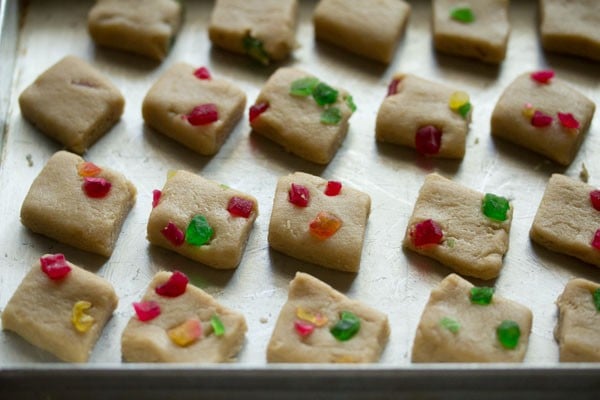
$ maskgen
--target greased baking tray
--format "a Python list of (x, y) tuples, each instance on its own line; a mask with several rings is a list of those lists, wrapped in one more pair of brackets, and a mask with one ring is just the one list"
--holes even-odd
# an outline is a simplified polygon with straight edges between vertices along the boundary
[[(549, 67), (580, 91), (600, 105), (600, 64), (576, 58), (548, 54), (539, 49), (537, 1), (512, 1), (510, 13), (511, 33), (506, 60), (499, 67), (434, 53), (431, 45), (430, 1), (411, 1), (412, 11), (406, 32), (389, 67), (368, 61), (314, 40), (311, 17), (316, 1), (301, 1), (297, 36), (300, 46), (288, 62), (265, 68), (248, 59), (212, 47), (206, 33), (213, 1), (187, 1), (185, 22), (168, 58), (159, 64), (140, 57), (96, 47), (86, 32), (86, 16), (92, 1), (1, 1), (2, 26), (0, 69), (2, 147), (0, 170), (0, 310), (4, 308), (22, 278), (40, 254), (62, 252), (73, 262), (108, 279), (115, 287), (121, 302), (86, 365), (68, 365), (35, 348), (12, 333), (0, 332), (0, 393), (74, 396), (141, 394), (151, 397), (241, 396), (288, 397), (323, 396), (352, 398), (378, 395), (393, 398), (398, 394), (449, 398), (486, 391), (488, 397), (544, 394), (545, 398), (566, 394), (584, 397), (600, 391), (600, 365), (588, 364), (560, 365), (553, 331), (556, 321), (555, 301), (569, 279), (578, 276), (600, 282), (600, 270), (571, 258), (553, 253), (529, 242), (528, 232), (549, 176), (556, 171), (577, 178), (585, 167), (591, 184), (600, 186), (600, 123), (597, 114), (575, 161), (567, 169), (490, 136), (490, 115), (502, 90), (521, 72)], [(415, 330), (430, 290), (451, 271), (430, 259), (402, 250), (401, 240), (424, 176), (435, 171), (471, 188), (501, 194), (514, 200), (514, 214), (508, 251), (500, 277), (492, 282), (470, 280), (476, 284), (494, 284), (499, 294), (529, 306), (535, 315), (526, 360), (522, 365), (412, 365), (409, 357)], [(51, 155), (62, 147), (36, 130), (20, 116), (17, 96), (45, 69), (69, 53), (90, 61), (117, 85), (127, 98), (123, 119), (88, 151), (85, 158), (123, 172), (138, 188), (137, 202), (125, 223), (113, 257), (106, 259), (62, 245), (26, 230), (19, 221), (19, 209), (31, 183)], [(323, 167), (302, 160), (251, 131), (245, 115), (216, 157), (202, 157), (144, 126), (140, 105), (147, 91), (166, 68), (179, 61), (208, 66), (214, 75), (236, 81), (252, 104), (264, 82), (281, 64), (303, 68), (333, 85), (349, 89), (358, 104), (347, 138), (331, 163)], [(245, 315), (249, 327), (245, 343), (236, 363), (221, 365), (145, 365), (121, 363), (120, 335), (132, 313), (131, 303), (139, 299), (153, 275), (160, 269), (182, 269), (194, 284)], [(351, 366), (327, 365), (268, 365), (265, 360), (266, 347), (279, 311), (287, 296), (287, 285), (297, 271), (308, 272), (350, 296), (388, 313), (391, 326), (391, 338), (378, 364)], [(217, 271), (148, 244), (145, 235), (153, 188), (161, 188), (171, 169), (186, 169), (256, 196), (260, 210), (239, 268), (233, 271)], [(327, 270), (287, 257), (268, 248), (267, 231), (277, 178), (294, 171), (303, 171), (347, 184), (371, 194), (372, 204), (360, 270), (356, 275)], [(411, 150), (374, 141), (375, 118), (393, 72), (410, 72), (469, 91), (475, 109), (463, 161), (425, 159)], [(31, 390), (31, 381), (40, 382), (40, 390)]]

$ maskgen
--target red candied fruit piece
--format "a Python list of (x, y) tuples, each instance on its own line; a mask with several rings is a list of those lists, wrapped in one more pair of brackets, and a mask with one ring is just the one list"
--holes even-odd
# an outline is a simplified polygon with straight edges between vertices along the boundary
[(590, 192), (590, 199), (594, 209), (600, 211), (600, 190), (594, 190)]
[(531, 119), (531, 124), (535, 127), (546, 127), (552, 124), (553, 119), (552, 116), (545, 114), (542, 112), (538, 110), (536, 110), (533, 115)]
[(161, 285), (156, 287), (155, 291), (158, 295), (166, 297), (177, 297), (184, 293), (189, 282), (188, 276), (179, 271), (174, 271), (168, 281)]
[(593, 248), (600, 250), (600, 229), (599, 229), (597, 230), (596, 231), (594, 237), (591, 244)]
[(294, 323), (294, 327), (297, 333), (302, 337), (306, 337), (310, 335), (315, 329), (315, 326), (307, 322), (296, 320)]
[(213, 103), (207, 103), (196, 106), (189, 114), (183, 117), (193, 126), (197, 126), (211, 124), (219, 119), (217, 106)]
[(48, 255), (44, 256), (40, 258), (41, 270), (52, 280), (58, 280), (64, 278), (72, 269), (66, 262), (65, 255), (58, 253), (60, 254)]
[(112, 186), (110, 182), (103, 178), (91, 177), (84, 177), (83, 189), (87, 196), (91, 198), (103, 198), (107, 196)]
[(434, 221), (429, 219), (414, 225), (410, 232), (410, 236), (414, 245), (419, 247), (421, 246), (439, 244), (442, 242), (443, 237), (443, 233), (441, 227)]
[(160, 190), (155, 189), (153, 192), (152, 208), (154, 208), (159, 204), (162, 193)]
[(416, 149), (420, 154), (427, 155), (433, 155), (438, 153), (441, 147), (441, 143), (442, 131), (439, 129), (431, 125), (427, 125), (418, 129), (415, 135), (415, 145)]
[(392, 95), (397, 94), (398, 86), (400, 82), (400, 80), (398, 79), (393, 79), (388, 86), (387, 97), (391, 96)]
[(254, 202), (250, 200), (235, 196), (231, 197), (228, 203), (227, 209), (232, 216), (237, 216), (247, 218), (250, 216), (254, 207)]
[(579, 121), (574, 117), (572, 113), (564, 113), (558, 112), (557, 114), (559, 122), (560, 122), (562, 126), (568, 129), (577, 129), (581, 126), (580, 125)]
[(148, 301), (144, 302), (134, 302), (133, 305), (134, 309), (139, 320), (143, 322), (149, 321), (157, 317), (161, 314), (161, 310), (159, 304), (154, 301)]
[(546, 84), (548, 84), (551, 79), (554, 78), (555, 74), (554, 71), (550, 70), (542, 70), (533, 73), (530, 75), (533, 80), (539, 83)]
[(169, 222), (167, 226), (161, 230), (161, 234), (175, 246), (181, 246), (184, 242), (185, 237), (184, 232), (180, 229), (173, 223)]
[(211, 75), (209, 69), (203, 66), (201, 67), (200, 67), (194, 71), (194, 76), (202, 80), (209, 80), (211, 79)]
[(338, 181), (328, 181), (325, 191), (324, 190), (325, 195), (330, 196), (337, 196), (341, 191), (342, 187), (342, 183)]
[(270, 106), (268, 102), (263, 102), (255, 104), (249, 108), (249, 122), (251, 123), (269, 108), (269, 106)]
[(291, 203), (297, 206), (301, 207), (305, 207), (309, 204), (310, 196), (309, 189), (304, 186), (292, 183), (290, 189), (288, 193), (288, 198)]

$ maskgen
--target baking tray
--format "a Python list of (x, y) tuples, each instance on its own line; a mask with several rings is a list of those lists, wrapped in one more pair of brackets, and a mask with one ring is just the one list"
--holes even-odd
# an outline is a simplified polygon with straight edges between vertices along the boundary
[[(0, 171), (0, 310), (4, 308), (22, 278), (41, 253), (62, 252), (73, 262), (110, 280), (121, 300), (86, 366), (64, 364), (9, 332), (0, 332), (0, 393), (67, 396), (114, 395), (125, 392), (161, 397), (177, 394), (178, 398), (210, 396), (304, 397), (308, 395), (355, 398), (404, 395), (450, 398), (486, 391), (488, 397), (544, 394), (546, 399), (565, 394), (584, 397), (600, 391), (600, 366), (596, 364), (560, 364), (553, 331), (556, 321), (555, 301), (569, 279), (576, 276), (600, 282), (600, 270), (571, 258), (553, 253), (529, 242), (528, 232), (549, 176), (556, 172), (578, 177), (585, 163), (590, 183), (600, 187), (600, 123), (597, 115), (575, 161), (567, 169), (490, 136), (489, 117), (502, 90), (520, 73), (548, 67), (599, 105), (600, 101), (600, 65), (583, 59), (548, 54), (539, 49), (537, 1), (513, 1), (510, 9), (511, 33), (506, 60), (499, 67), (435, 53), (431, 44), (430, 1), (410, 1), (413, 11), (393, 62), (387, 67), (314, 40), (311, 17), (316, 1), (301, 1), (297, 38), (301, 46), (287, 62), (265, 68), (248, 59), (211, 47), (206, 32), (213, 1), (187, 1), (184, 25), (167, 59), (160, 64), (129, 54), (95, 47), (86, 30), (86, 15), (93, 2), (48, 0), (20, 1), (1, 0), (0, 74), (2, 143)], [(511, 198), (515, 208), (508, 251), (500, 277), (490, 282), (471, 280), (475, 284), (494, 284), (499, 294), (529, 306), (535, 315), (526, 359), (522, 365), (482, 364), (412, 365), (409, 356), (418, 320), (432, 288), (452, 271), (431, 260), (401, 249), (405, 228), (424, 176), (436, 171), (476, 190), (494, 192)], [(85, 158), (121, 171), (138, 187), (138, 201), (124, 224), (114, 255), (107, 260), (36, 235), (21, 226), (18, 211), (31, 183), (51, 155), (62, 147), (37, 131), (20, 116), (17, 96), (44, 70), (68, 53), (86, 59), (108, 76), (123, 92), (127, 101), (123, 119), (88, 151)], [(303, 68), (335, 86), (345, 87), (353, 94), (358, 107), (343, 145), (329, 166), (318, 166), (283, 152), (279, 146), (251, 132), (246, 115), (215, 157), (201, 157), (143, 125), (140, 106), (145, 93), (167, 67), (178, 61), (207, 66), (215, 76), (234, 80), (245, 92), (251, 105), (265, 81), (282, 64)], [(244, 313), (250, 330), (237, 362), (223, 365), (153, 365), (121, 363), (120, 335), (132, 313), (131, 302), (139, 300), (152, 276), (160, 269), (182, 269), (194, 283), (226, 305)], [(287, 296), (287, 285), (297, 271), (308, 272), (350, 296), (388, 313), (392, 335), (379, 363), (371, 365), (268, 365), (265, 360), (266, 347), (279, 311)], [(153, 189), (162, 187), (169, 169), (186, 169), (256, 196), (260, 210), (239, 268), (233, 271), (217, 271), (148, 244), (145, 233)], [(267, 243), (268, 222), (277, 178), (297, 170), (337, 180), (371, 194), (372, 206), (359, 274), (348, 274), (316, 267), (270, 250)], [(475, 108), (463, 161), (436, 160), (419, 157), (411, 150), (374, 141), (375, 117), (392, 75), (399, 70), (468, 90)], [(31, 390), (32, 379), (44, 387), (38, 392)]]

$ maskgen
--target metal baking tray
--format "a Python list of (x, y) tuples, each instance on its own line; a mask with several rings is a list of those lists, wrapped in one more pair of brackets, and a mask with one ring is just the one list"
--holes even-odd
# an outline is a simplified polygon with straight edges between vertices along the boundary
[[(311, 20), (316, 1), (301, 1), (297, 36), (300, 46), (289, 61), (268, 67), (211, 46), (206, 32), (213, 1), (187, 1), (184, 25), (168, 58), (159, 64), (140, 57), (95, 46), (86, 31), (86, 17), (92, 1), (39, 0), (23, 1), (0, 0), (1, 29), (0, 44), (0, 126), (3, 131), (0, 168), (0, 311), (37, 257), (48, 252), (63, 252), (73, 262), (110, 280), (121, 300), (86, 366), (64, 364), (9, 332), (0, 332), (0, 392), (24, 395), (95, 396), (135, 393), (157, 398), (177, 394), (178, 399), (210, 394), (214, 399), (234, 395), (295, 398), (309, 395), (354, 398), (405, 395), (451, 398), (486, 391), (488, 397), (545, 394), (545, 399), (564, 394), (587, 396), (600, 390), (600, 366), (596, 364), (560, 364), (553, 332), (557, 316), (554, 302), (572, 276), (600, 281), (600, 270), (570, 257), (555, 254), (529, 242), (528, 232), (549, 176), (556, 172), (576, 177), (586, 168), (590, 183), (600, 187), (600, 122), (597, 114), (575, 161), (566, 169), (529, 152), (490, 136), (490, 114), (502, 90), (521, 72), (549, 67), (580, 91), (600, 104), (600, 65), (584, 59), (549, 54), (541, 51), (538, 34), (537, 1), (513, 1), (510, 10), (511, 32), (506, 60), (499, 67), (435, 53), (431, 44), (430, 1), (411, 1), (412, 11), (406, 31), (389, 66), (371, 62), (315, 40)], [(435, 171), (476, 190), (494, 192), (511, 198), (515, 208), (508, 251), (500, 277), (490, 282), (470, 280), (476, 284), (494, 284), (499, 294), (529, 306), (535, 315), (526, 360), (522, 365), (475, 364), (412, 365), (409, 358), (416, 326), (431, 289), (451, 271), (430, 259), (402, 250), (401, 243), (408, 218), (425, 175)], [(86, 159), (121, 170), (138, 188), (137, 203), (124, 224), (114, 255), (109, 260), (62, 245), (26, 230), (19, 221), (19, 208), (33, 179), (60, 145), (47, 138), (22, 118), (16, 98), (44, 70), (68, 53), (84, 58), (106, 74), (124, 93), (127, 103), (122, 120), (87, 152)], [(284, 152), (279, 146), (251, 132), (246, 115), (215, 157), (202, 157), (144, 126), (140, 105), (147, 90), (166, 68), (178, 61), (209, 67), (213, 74), (236, 82), (252, 104), (265, 80), (282, 64), (303, 68), (331, 84), (346, 88), (353, 94), (359, 109), (350, 121), (350, 132), (330, 165), (318, 166)], [(120, 335), (132, 312), (131, 302), (139, 300), (152, 276), (160, 269), (183, 270), (193, 282), (224, 304), (244, 313), (249, 327), (246, 341), (236, 363), (221, 365), (146, 365), (122, 363), (120, 353)], [(308, 272), (350, 296), (388, 313), (392, 335), (379, 363), (371, 365), (268, 365), (265, 360), (266, 347), (279, 311), (287, 296), (287, 285), (297, 271)], [(169, 169), (186, 169), (256, 196), (260, 211), (239, 267), (233, 271), (217, 271), (150, 245), (144, 237), (150, 209), (152, 189), (162, 187)], [(294, 171), (302, 171), (339, 181), (369, 193), (373, 201), (359, 274), (349, 274), (316, 267), (270, 250), (266, 239), (276, 179)], [(375, 118), (393, 72), (407, 72), (467, 90), (475, 107), (463, 161), (436, 160), (419, 157), (411, 150), (374, 141)], [(32, 390), (31, 381), (39, 382), (44, 389)]]

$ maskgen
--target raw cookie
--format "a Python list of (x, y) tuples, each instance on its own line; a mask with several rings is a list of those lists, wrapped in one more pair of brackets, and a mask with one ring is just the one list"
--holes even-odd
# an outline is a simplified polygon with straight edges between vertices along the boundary
[(269, 79), (259, 94), (254, 105), (250, 109), (250, 124), (254, 131), (280, 144), (284, 149), (310, 161), (320, 164), (326, 164), (330, 162), (347, 134), (349, 125), (348, 120), (356, 109), (351, 95), (343, 89), (335, 89), (302, 70), (291, 68), (279, 68)]
[(124, 109), (125, 100), (117, 88), (99, 72), (86, 62), (73, 56), (67, 56), (45, 71), (28, 87), (19, 95), (19, 103), (22, 115), (45, 134), (61, 143), (68, 149), (81, 154), (98, 139), (103, 135), (120, 119)]
[(508, 17), (509, 0), (433, 0), (433, 36), (435, 49), (444, 53), (475, 58), (490, 63), (500, 63), (505, 57), (510, 28)]
[(212, 13), (208, 30), (210, 40), (213, 44), (233, 52), (245, 54), (266, 65), (273, 61), (279, 61), (285, 59), (296, 46), (295, 33), (298, 6), (296, 0), (217, 0)]
[(548, 182), (547, 186), (530, 230), (530, 236), (533, 241), (551, 250), (573, 256), (600, 267), (600, 205), (595, 209), (592, 197), (592, 192), (597, 192), (594, 187), (574, 179), (558, 174), (553, 174)]
[(180, 2), (175, 0), (98, 0), (88, 14), (88, 29), (92, 38), (97, 44), (143, 55), (158, 60), (164, 59), (169, 51), (182, 22), (182, 6)]
[(355, 53), (387, 64), (392, 60), (397, 43), (402, 34), (411, 9), (410, 5), (400, 0), (383, 0), (376, 2), (366, 2), (362, 0), (321, 0), (314, 11), (313, 18), (316, 38), (333, 44)]
[[(521, 75), (504, 91), (494, 109), (491, 120), (491, 133), (496, 136), (510, 141), (545, 156), (562, 165), (568, 165), (573, 161), (591, 123), (595, 109), (595, 104), (583, 95), (569, 86), (564, 82), (554, 77), (553, 71), (538, 71), (533, 73), (526, 73)], [(575, 126), (579, 128), (570, 128)]]
[[(86, 362), (105, 325), (117, 307), (118, 299), (113, 288), (108, 281), (66, 261), (62, 254), (44, 255), (33, 267), (18, 287), (2, 313), (2, 329), (13, 331), (32, 344), (53, 354), (60, 359), (69, 362)], [(49, 274), (42, 271), (42, 262), (50, 270)]]
[(307, 274), (298, 272), (289, 287), (288, 299), (280, 313), (267, 349), (267, 362), (304, 363), (370, 363), (377, 362), (388, 340), (390, 332), (388, 320), (386, 315), (357, 301), (350, 299), (323, 282)]
[(122, 334), (121, 345), (123, 359), (130, 362), (171, 362), (217, 363), (232, 361), (238, 353), (243, 344), (247, 326), (243, 315), (221, 305), (212, 297), (202, 290), (188, 283), (187, 277), (178, 271), (171, 273), (162, 270), (155, 275), (140, 303), (133, 304), (142, 310), (138, 315), (131, 318)]
[(468, 95), (464, 92), (422, 79), (413, 75), (400, 73), (394, 75), (388, 89), (388, 95), (380, 107), (377, 115), (376, 128), (376, 140), (383, 142), (387, 142), (415, 148), (422, 154), (435, 157), (462, 159), (465, 153), (466, 137), (471, 116), (472, 110)]
[(136, 189), (122, 174), (107, 168), (101, 168), (90, 162), (85, 162), (80, 156), (64, 151), (59, 151), (52, 156), (32, 184), (21, 208), (21, 220), (24, 225), (33, 231), (74, 247), (108, 257), (112, 254), (124, 220), (135, 202)]
[(554, 333), (556, 339), (559, 344), (561, 362), (600, 362), (600, 319), (600, 285), (584, 279), (572, 279), (566, 286), (564, 291), (559, 297), (556, 302), (559, 312), (559, 318)]
[(203, 67), (196, 69), (192, 66), (184, 63), (177, 63), (167, 70), (148, 92), (143, 102), (142, 112), (145, 122), (151, 127), (202, 155), (211, 155), (216, 154), (230, 133), (243, 115), (246, 102), (246, 95), (242, 91), (228, 81), (217, 79), (212, 79), (208, 70)]
[(446, 362), (522, 362), (525, 356), (532, 324), (532, 313), (528, 308), (517, 303), (494, 294), (492, 288), (477, 288), (472, 293), (473, 285), (455, 274), (449, 274), (432, 292), (423, 313), (417, 329), (412, 351), (412, 362), (419, 363)]
[(237, 267), (240, 262), (246, 243), (258, 213), (258, 203), (254, 197), (186, 171), (181, 170), (172, 173), (165, 184), (158, 202), (150, 215), (147, 228), (147, 239), (153, 244), (176, 252), (184, 256), (217, 269), (232, 269)]
[(300, 172), (280, 178), (277, 185), (269, 227), (268, 242), (272, 248), (293, 257), (329, 268), (356, 273), (359, 268), (367, 221), (370, 211), (371, 201), (369, 195), (348, 187), (337, 181), (327, 181), (319, 177)]
[(556, 52), (576, 55), (600, 61), (600, 6), (600, 2), (596, 0), (540, 0), (540, 26), (542, 46), (547, 50)]
[(509, 246), (509, 232), (512, 219), (513, 207), (507, 199), (489, 193), (485, 195), (456, 183), (436, 174), (431, 174), (426, 177), (417, 199), (407, 227), (403, 243), (404, 247), (432, 258), (451, 268), (461, 274), (484, 279), (491, 279), (497, 277), (502, 267), (503, 257)]

